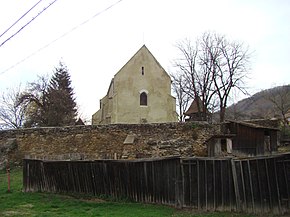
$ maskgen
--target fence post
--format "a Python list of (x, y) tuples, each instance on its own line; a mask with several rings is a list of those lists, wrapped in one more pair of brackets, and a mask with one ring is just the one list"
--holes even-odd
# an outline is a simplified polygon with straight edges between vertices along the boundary
[(232, 170), (232, 174), (234, 187), (235, 192), (236, 202), (237, 211), (241, 211), (241, 203), (240, 199), (239, 188), (238, 184), (237, 175), (235, 163), (233, 159), (231, 159)]

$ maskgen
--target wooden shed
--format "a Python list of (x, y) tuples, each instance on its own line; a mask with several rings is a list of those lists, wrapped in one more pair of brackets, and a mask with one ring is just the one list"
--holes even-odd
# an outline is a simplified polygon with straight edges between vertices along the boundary
[(248, 122), (228, 121), (230, 122), (225, 123), (223, 129), (224, 133), (235, 134), (235, 135), (232, 139), (232, 146), (233, 154), (240, 154), (238, 153), (249, 155), (261, 155), (270, 154), (277, 151), (278, 141), (278, 137), (279, 129), (266, 126), (263, 126), (256, 124)]
[(206, 142), (207, 150), (208, 157), (223, 156), (233, 155), (232, 154), (232, 140), (235, 135), (227, 134), (222, 134), (218, 135), (214, 135), (209, 138)]

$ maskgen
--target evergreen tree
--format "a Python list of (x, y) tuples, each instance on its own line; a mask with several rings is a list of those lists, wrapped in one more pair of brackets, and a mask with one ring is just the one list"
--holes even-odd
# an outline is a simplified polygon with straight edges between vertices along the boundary
[(61, 61), (58, 67), (55, 68), (55, 72), (50, 81), (47, 93), (48, 99), (47, 122), (47, 126), (65, 126), (74, 125), (76, 121), (77, 112), (75, 99), (74, 96), (73, 89), (71, 86), (71, 82), (69, 73), (67, 68)]
[(76, 121), (77, 112), (75, 100), (73, 90), (71, 86), (70, 76), (67, 68), (61, 61), (58, 67), (55, 68), (54, 74), (50, 80), (46, 76), (39, 77), (38, 81), (30, 83), (27, 90), (21, 94), (18, 100), (17, 105), (21, 106), (25, 106), (26, 110), (24, 127), (34, 127), (57, 126), (66, 126), (75, 125)]

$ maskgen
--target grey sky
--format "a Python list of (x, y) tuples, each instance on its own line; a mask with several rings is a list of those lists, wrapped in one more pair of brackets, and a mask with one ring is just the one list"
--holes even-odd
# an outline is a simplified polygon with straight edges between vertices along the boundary
[[(57, 0), (57, 2), (48, 9), (17, 35), (0, 48), (0, 91), (5, 91), (6, 88), (18, 85), (21, 81), (24, 87), (27, 82), (35, 80), (37, 75), (50, 74), (61, 58), (69, 68), (78, 103), (84, 116), (89, 117), (99, 108), (99, 99), (105, 95), (110, 81), (113, 76), (143, 44), (147, 46), (164, 68), (169, 72), (173, 72), (172, 61), (178, 57), (174, 44), (179, 40), (186, 38), (194, 40), (204, 32), (209, 30), (224, 34), (230, 39), (241, 41), (249, 45), (253, 52), (251, 78), (248, 82), (251, 93), (277, 85), (290, 83), (289, 67), (290, 49), (290, 0), (205, 0), (201, 1), (185, 0), (123, 0), (112, 8), (96, 17), (69, 34), (47, 47), (13, 68), (3, 73), (7, 69), (78, 25), (117, 1), (109, 0), (85, 0), (81, 1)], [(5, 30), (26, 11), (39, 0), (12, 0), (6, 1), (0, 0), (0, 34)], [(24, 20), (4, 35), (9, 36), (27, 22), (53, 0), (43, 0), (40, 5), (30, 12)], [(4, 36), (0, 38), (0, 44), (5, 38)]]

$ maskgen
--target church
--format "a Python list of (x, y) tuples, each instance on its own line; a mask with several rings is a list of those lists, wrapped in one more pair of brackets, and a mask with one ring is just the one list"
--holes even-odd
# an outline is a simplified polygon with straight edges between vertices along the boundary
[(92, 125), (107, 124), (130, 124), (177, 122), (176, 104), (176, 100), (171, 94), (171, 78), (144, 44), (136, 53), (114, 76), (110, 84), (106, 95), (100, 101), (100, 108), (92, 117)]

